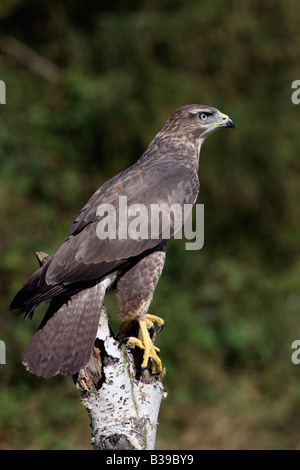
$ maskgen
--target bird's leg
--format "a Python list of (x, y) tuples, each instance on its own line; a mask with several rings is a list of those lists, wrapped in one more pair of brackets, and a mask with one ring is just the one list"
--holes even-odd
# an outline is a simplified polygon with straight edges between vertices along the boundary
[(122, 323), (120, 327), (120, 331), (118, 332), (116, 336), (118, 337), (121, 334), (126, 334), (126, 333), (129, 329), (132, 323), (132, 320), (127, 320)]
[(162, 364), (157, 354), (160, 350), (154, 345), (150, 337), (147, 327), (146, 320), (139, 320), (138, 322), (140, 327), (141, 339), (133, 337), (129, 337), (128, 342), (127, 340), (127, 345), (135, 347), (139, 347), (139, 348), (144, 350), (143, 361), (141, 365), (142, 369), (147, 367), (149, 359), (150, 358), (155, 362), (157, 371), (161, 372), (162, 368)]

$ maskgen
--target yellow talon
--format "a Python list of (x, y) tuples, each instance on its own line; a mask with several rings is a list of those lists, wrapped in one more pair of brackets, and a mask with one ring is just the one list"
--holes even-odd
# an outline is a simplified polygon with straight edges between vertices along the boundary
[[(164, 324), (164, 320), (161, 318), (157, 316), (149, 314), (146, 314), (145, 322), (146, 322), (147, 329), (150, 330), (153, 326), (154, 322), (155, 324), (156, 322), (159, 328), (159, 331), (163, 328)], [(120, 333), (126, 334), (132, 322), (132, 320), (127, 320), (122, 323), (120, 327)]]
[(160, 350), (155, 346), (153, 344), (148, 332), (147, 325), (147, 320), (138, 321), (140, 328), (141, 336), (141, 340), (131, 336), (127, 342), (128, 346), (136, 346), (144, 350), (143, 361), (140, 368), (146, 368), (148, 364), (149, 358), (150, 358), (155, 362), (157, 371), (161, 372), (162, 368), (162, 364), (157, 354)]
[[(153, 323), (157, 323), (160, 331), (164, 325), (164, 320), (161, 318), (157, 316), (150, 314), (146, 314), (146, 322), (147, 328), (150, 329), (152, 327)], [(148, 324), (150, 324), (150, 328), (148, 326)]]
[(149, 330), (153, 327), (154, 323), (149, 319), (148, 320), (147, 315), (145, 320), (147, 329)]

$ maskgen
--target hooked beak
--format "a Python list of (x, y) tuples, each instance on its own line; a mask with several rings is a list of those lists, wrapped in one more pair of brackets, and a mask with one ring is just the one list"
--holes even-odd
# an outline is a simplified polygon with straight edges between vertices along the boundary
[(234, 129), (235, 129), (235, 124), (233, 120), (228, 116), (222, 113), (221, 112), (222, 121), (219, 125), (223, 127), (230, 127)]

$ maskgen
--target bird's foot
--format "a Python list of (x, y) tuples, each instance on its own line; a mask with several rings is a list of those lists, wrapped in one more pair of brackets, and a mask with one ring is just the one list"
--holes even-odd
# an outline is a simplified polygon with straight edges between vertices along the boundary
[(147, 368), (149, 359), (151, 359), (155, 364), (156, 369), (159, 374), (162, 370), (162, 364), (157, 354), (161, 351), (153, 344), (149, 334), (146, 320), (142, 320), (138, 321), (140, 329), (141, 339), (132, 336), (128, 338), (126, 342), (128, 346), (134, 347), (138, 347), (144, 351), (142, 364), (141, 365), (141, 369)]
[(152, 330), (154, 327), (154, 323), (158, 324), (159, 329), (156, 331), (159, 332), (163, 329), (164, 324), (164, 320), (161, 318), (157, 316), (149, 314), (146, 314), (146, 325), (148, 330)]
[[(145, 320), (147, 329), (149, 330), (151, 339), (153, 336), (155, 331), (154, 324), (156, 323), (158, 327), (157, 333), (158, 333), (163, 329), (164, 325), (164, 320), (161, 318), (157, 316), (149, 314), (146, 314), (146, 318)], [(126, 334), (130, 329), (134, 321), (130, 320), (126, 320), (128, 321), (125, 321), (121, 324), (119, 332), (115, 335), (117, 339), (121, 334), (127, 335)]]

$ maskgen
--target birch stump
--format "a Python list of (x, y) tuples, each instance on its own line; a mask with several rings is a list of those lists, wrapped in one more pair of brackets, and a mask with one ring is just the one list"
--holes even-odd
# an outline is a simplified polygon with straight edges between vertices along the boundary
[(83, 404), (86, 408), (91, 421), (92, 435), (92, 440), (95, 450), (154, 450), (159, 411), (162, 399), (167, 396), (163, 386), (163, 382), (165, 374), (165, 369), (158, 375), (152, 374), (150, 370), (138, 371), (143, 355), (137, 350), (128, 353), (126, 345), (116, 341), (109, 327), (108, 316), (104, 306), (100, 318), (99, 326), (92, 356), (88, 365), (73, 377), (75, 383), (81, 394)]

